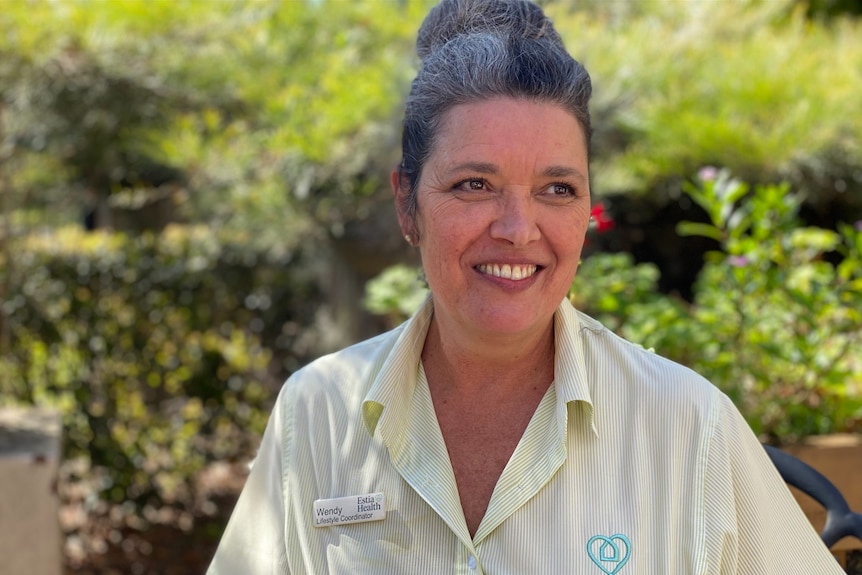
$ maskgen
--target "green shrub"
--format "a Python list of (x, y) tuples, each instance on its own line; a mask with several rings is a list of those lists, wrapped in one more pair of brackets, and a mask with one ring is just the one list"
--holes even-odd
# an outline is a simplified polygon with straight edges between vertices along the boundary
[(778, 439), (793, 439), (803, 436), (862, 428), (862, 363), (857, 352), (862, 341), (862, 230), (840, 224), (838, 231), (802, 226), (797, 216), (802, 198), (783, 185), (757, 186), (753, 191), (723, 170), (688, 188), (689, 195), (710, 214), (712, 225), (680, 224), (681, 234), (705, 234), (721, 241), (722, 252), (710, 254), (695, 288), (694, 327), (710, 336), (694, 367), (731, 393), (756, 430)]
[(205, 227), (172, 227), (158, 235), (147, 234), (134, 238), (112, 233), (89, 233), (69, 228), (16, 240), (2, 273), (10, 289), (2, 311), (10, 346), (0, 357), (0, 396), (3, 402), (57, 407), (64, 415), (66, 457), (84, 456), (107, 472), (106, 494), (113, 501), (184, 502), (189, 496), (187, 479), (208, 461), (248, 456), (264, 427), (274, 390), (286, 372), (308, 359), (301, 354), (303, 326), (312, 324), (305, 304), (313, 289), (308, 279), (248, 248), (242, 237), (225, 238)]
[(427, 296), (428, 290), (420, 270), (414, 267), (399, 264), (391, 266), (369, 281), (366, 285), (364, 307), (371, 313), (387, 317), (388, 326), (394, 327), (404, 321), (419, 308)]
[(658, 292), (659, 269), (652, 263), (636, 263), (629, 253), (607, 253), (599, 252), (588, 257), (581, 264), (569, 292), (569, 299), (575, 307), (600, 321), (610, 329), (629, 340), (673, 358), (683, 364), (690, 365), (699, 355), (698, 332), (692, 333), (689, 306), (682, 300)]

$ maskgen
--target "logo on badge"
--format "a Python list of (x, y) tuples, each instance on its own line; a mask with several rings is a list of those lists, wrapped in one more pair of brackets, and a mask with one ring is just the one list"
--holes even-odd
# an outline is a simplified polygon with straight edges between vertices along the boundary
[(586, 546), (589, 557), (606, 575), (616, 575), (630, 559), (632, 546), (630, 541), (626, 535), (622, 534), (615, 534), (610, 536), (596, 535), (589, 539)]

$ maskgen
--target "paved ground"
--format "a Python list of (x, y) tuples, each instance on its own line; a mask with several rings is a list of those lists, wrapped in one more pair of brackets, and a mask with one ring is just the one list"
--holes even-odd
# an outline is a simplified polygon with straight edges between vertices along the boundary
[(65, 575), (191, 575), (204, 573), (245, 479), (243, 465), (216, 465), (210, 468), (197, 479), (203, 502), (192, 512), (181, 512), (172, 509), (148, 510), (145, 520), (120, 506), (111, 506), (94, 499), (93, 488), (84, 481), (67, 479), (76, 475), (68, 462), (61, 471), (60, 491), (62, 502), (60, 520), (65, 536)]

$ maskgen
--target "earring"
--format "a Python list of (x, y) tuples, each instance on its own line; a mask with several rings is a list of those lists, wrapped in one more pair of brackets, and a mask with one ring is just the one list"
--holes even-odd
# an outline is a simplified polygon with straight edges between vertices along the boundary
[(405, 240), (409, 245), (414, 246), (414, 240), (412, 235), (410, 234), (406, 234), (404, 237)]

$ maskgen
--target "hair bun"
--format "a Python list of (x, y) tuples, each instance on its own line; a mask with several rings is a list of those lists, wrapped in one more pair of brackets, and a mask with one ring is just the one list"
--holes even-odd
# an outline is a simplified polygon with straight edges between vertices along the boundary
[(562, 41), (551, 23), (539, 6), (529, 0), (443, 0), (429, 12), (418, 31), (416, 49), (418, 56), (423, 60), (435, 51), (460, 35), (487, 33), (497, 34), (503, 36), (533, 39), (546, 38), (562, 46)]

